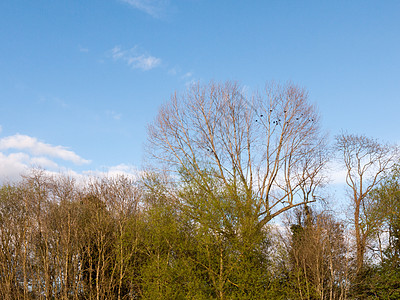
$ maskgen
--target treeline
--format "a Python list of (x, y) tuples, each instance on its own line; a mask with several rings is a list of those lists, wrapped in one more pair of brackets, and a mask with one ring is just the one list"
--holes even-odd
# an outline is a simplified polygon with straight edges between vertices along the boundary
[(12, 185), (3, 185), (0, 191), (0, 299), (370, 299), (398, 299), (400, 292), (400, 213), (400, 178), (398, 174), (373, 192), (375, 196), (391, 204), (380, 207), (383, 218), (379, 230), (389, 229), (386, 236), (376, 234), (375, 241), (380, 237), (378, 251), (357, 274), (355, 249), (344, 224), (328, 212), (315, 212), (308, 205), (294, 211), (286, 229), (273, 226), (257, 227), (257, 218), (248, 207), (243, 206), (243, 198), (220, 190), (218, 199), (211, 199), (189, 183), (176, 194), (171, 192), (163, 178), (153, 175), (136, 182), (124, 177), (89, 179), (83, 183), (64, 176), (50, 177), (41, 172), (35, 172), (19, 183)]
[[(66, 176), (49, 176), (37, 170), (17, 183), (2, 185), (0, 192), (0, 298), (8, 299), (400, 299), (400, 174), (397, 164), (399, 160), (397, 148), (363, 136), (341, 133), (332, 147), (319, 127), (319, 116), (314, 106), (309, 103), (306, 91), (292, 84), (281, 85), (269, 84), (262, 93), (246, 95), (238, 84), (227, 82), (222, 84), (193, 85), (182, 95), (175, 94), (161, 109), (156, 119), (149, 127), (147, 158), (151, 163), (141, 177), (134, 180), (125, 177), (91, 178), (78, 182)], [(327, 164), (331, 161), (341, 163), (346, 171), (345, 180), (349, 191), (346, 219), (322, 205), (334, 200), (325, 197), (323, 192), (331, 174)]]

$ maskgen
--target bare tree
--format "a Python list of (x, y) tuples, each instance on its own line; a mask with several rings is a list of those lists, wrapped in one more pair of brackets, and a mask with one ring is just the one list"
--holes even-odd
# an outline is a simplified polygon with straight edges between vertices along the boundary
[(345, 238), (344, 227), (342, 223), (334, 219), (332, 215), (324, 212), (314, 213), (308, 206), (303, 210), (296, 210), (296, 222), (290, 226), (291, 234), (290, 242), (287, 246), (292, 273), (295, 279), (298, 296), (302, 299), (343, 299), (347, 288), (346, 284), (347, 266), (346, 254), (347, 250)]
[(115, 242), (114, 246), (116, 254), (111, 273), (115, 279), (109, 285), (109, 290), (114, 288), (116, 291), (114, 297), (121, 300), (124, 296), (122, 291), (128, 289), (127, 285), (129, 273), (129, 264), (137, 250), (137, 239), (127, 240), (127, 235), (135, 235), (134, 229), (131, 224), (133, 220), (137, 218), (139, 213), (139, 201), (141, 196), (138, 188), (134, 182), (126, 177), (121, 176), (104, 178), (94, 184), (94, 188), (97, 189), (97, 196), (106, 204), (109, 211), (115, 220)]
[(351, 199), (354, 210), (353, 218), (356, 244), (356, 265), (357, 273), (362, 269), (367, 246), (368, 239), (376, 228), (378, 220), (372, 220), (368, 215), (368, 195), (381, 181), (385, 177), (386, 172), (390, 170), (396, 161), (397, 155), (397, 147), (382, 144), (373, 139), (361, 135), (343, 134), (336, 137), (336, 149), (340, 154), (340, 158), (346, 169), (346, 184), (348, 185)]
[[(321, 183), (321, 170), (327, 161), (325, 142), (319, 128), (319, 117), (313, 105), (309, 103), (306, 91), (292, 84), (280, 85), (271, 84), (266, 87), (263, 95), (244, 96), (241, 87), (235, 83), (227, 82), (223, 84), (211, 83), (204, 86), (195, 83), (182, 97), (174, 94), (169, 102), (162, 107), (155, 121), (149, 128), (149, 153), (171, 171), (183, 173), (213, 198), (213, 188), (209, 183), (210, 176), (219, 183), (219, 187), (241, 197), (245, 203), (257, 213), (261, 226), (273, 218), (293, 207), (315, 201), (315, 185)], [(310, 192), (306, 198), (305, 190)]]
[(14, 185), (5, 185), (0, 188), (0, 299), (19, 299), (26, 298), (27, 291), (26, 280), (26, 267), (27, 269), (25, 247), (28, 237), (27, 230), (28, 224), (28, 215), (25, 209), (21, 189)]

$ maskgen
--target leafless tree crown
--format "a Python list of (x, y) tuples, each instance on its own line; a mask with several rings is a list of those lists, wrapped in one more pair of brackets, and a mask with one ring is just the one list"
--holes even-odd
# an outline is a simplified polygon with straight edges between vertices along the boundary
[(356, 243), (356, 267), (358, 272), (362, 269), (364, 262), (369, 239), (381, 220), (375, 219), (368, 213), (370, 204), (367, 197), (372, 190), (385, 178), (385, 174), (394, 166), (398, 159), (398, 152), (397, 147), (380, 143), (375, 140), (362, 135), (358, 135), (342, 133), (336, 137), (336, 149), (339, 154), (341, 162), (344, 164), (346, 171), (346, 182), (349, 188), (351, 202), (353, 207), (353, 221)]
[(319, 123), (319, 116), (314, 106), (309, 103), (307, 91), (290, 83), (285, 85), (268, 84), (263, 93), (246, 96), (238, 83), (227, 82), (222, 84), (212, 83), (206, 85), (196, 84), (192, 86), (182, 95), (174, 94), (169, 102), (162, 107), (154, 123), (149, 126), (149, 154), (171, 171), (179, 171), (190, 175), (191, 179), (205, 189), (211, 189), (206, 179), (211, 176), (223, 186), (238, 195), (245, 195), (246, 201), (252, 201), (265, 222), (292, 207), (312, 201), (315, 187), (321, 183), (321, 170), (326, 161), (326, 149), (324, 139), (320, 132)]

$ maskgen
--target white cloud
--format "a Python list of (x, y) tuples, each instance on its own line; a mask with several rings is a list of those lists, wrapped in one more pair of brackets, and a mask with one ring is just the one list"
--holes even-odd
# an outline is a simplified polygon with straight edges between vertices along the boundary
[(191, 80), (186, 81), (185, 85), (188, 89), (189, 88), (191, 87), (197, 83), (199, 82), (194, 79), (189, 79)]
[(150, 55), (139, 50), (137, 46), (130, 49), (124, 50), (119, 46), (115, 46), (111, 51), (114, 60), (121, 60), (125, 62), (129, 66), (136, 69), (141, 69), (145, 71), (153, 69), (161, 64), (161, 59)]
[(38, 141), (36, 138), (25, 135), (17, 134), (16, 135), (10, 136), (0, 139), (0, 150), (4, 150), (3, 151), (12, 149), (21, 150), (25, 150), (29, 152), (35, 156), (48, 156), (61, 159), (67, 161), (71, 162), (78, 165), (90, 163), (90, 161), (82, 158), (78, 155), (72, 151), (62, 146), (55, 146)]
[(165, 0), (120, 0), (123, 2), (128, 4), (133, 7), (142, 11), (152, 16), (152, 17), (159, 18), (164, 14), (169, 1)]
[(55, 162), (45, 157), (34, 157), (30, 159), (30, 165), (37, 166), (47, 169), (48, 168), (52, 169), (56, 169), (59, 168), (59, 165)]
[(82, 170), (78, 172), (65, 165), (60, 161), (54, 159), (60, 159), (66, 162), (71, 162), (76, 165), (80, 165), (89, 162), (78, 155), (62, 146), (55, 146), (38, 141), (36, 138), (25, 135), (18, 134), (6, 137), (0, 139), (0, 184), (8, 181), (12, 182), (21, 180), (21, 175), (28, 175), (33, 169), (38, 168), (42, 169), (44, 173), (49, 176), (59, 176), (66, 175), (75, 179), (79, 182), (84, 182), (87, 177), (98, 177), (96, 178), (125, 176), (134, 180), (139, 178), (141, 172), (135, 166), (126, 164), (121, 164), (114, 166), (107, 166), (102, 168), (102, 170)]
[(141, 173), (135, 166), (131, 165), (123, 164), (118, 164), (120, 165), (105, 167), (104, 171), (98, 171), (100, 170), (92, 171), (87, 171), (83, 172), (84, 175), (98, 177), (110, 177), (125, 176), (129, 178), (136, 179), (138, 179)]
[(330, 161), (327, 166), (328, 173), (328, 177), (331, 184), (340, 185), (342, 185), (346, 184), (346, 180), (347, 170), (340, 164), (336, 161)]
[(86, 47), (84, 47), (80, 45), (79, 44), (78, 48), (80, 52), (87, 53), (89, 52), (89, 49)]
[(107, 116), (113, 118), (111, 119), (117, 120), (117, 121), (121, 119), (122, 115), (121, 113), (117, 113), (117, 112), (111, 110), (107, 110), (106, 112)]
[(0, 182), (4, 180), (8, 180), (12, 181), (18, 179), (20, 175), (26, 173), (28, 169), (29, 155), (21, 153), (13, 153), (6, 155), (0, 152)]
[(182, 77), (182, 79), (189, 79), (193, 76), (192, 72), (189, 72), (185, 73)]
[(118, 59), (122, 59), (124, 56), (124, 51), (122, 51), (120, 46), (116, 46), (111, 50), (112, 54), (112, 57), (117, 60)]
[(140, 55), (142, 56), (134, 57), (129, 63), (135, 66), (144, 70), (148, 70), (153, 68), (160, 64), (161, 62), (161, 60), (152, 56)]

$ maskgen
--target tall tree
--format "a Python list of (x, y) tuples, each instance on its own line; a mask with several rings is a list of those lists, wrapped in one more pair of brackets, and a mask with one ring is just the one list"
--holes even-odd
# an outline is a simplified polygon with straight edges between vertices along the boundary
[(341, 299), (345, 298), (347, 289), (346, 283), (347, 269), (347, 261), (346, 257), (347, 251), (343, 224), (338, 221), (331, 215), (325, 212), (317, 213), (313, 212), (310, 207), (306, 207), (302, 210), (296, 210), (296, 222), (290, 226), (291, 232), (291, 238), (287, 246), (289, 255), (290, 273), (288, 284), (299, 299)]
[[(174, 94), (169, 102), (161, 108), (155, 121), (149, 128), (149, 153), (169, 170), (183, 173), (212, 197), (216, 197), (209, 181), (210, 175), (219, 186), (233, 195), (245, 195), (243, 201), (255, 209), (261, 226), (290, 208), (314, 201), (313, 194), (304, 197), (304, 191), (315, 192), (314, 185), (320, 181), (321, 171), (327, 160), (325, 143), (319, 128), (319, 117), (313, 105), (309, 103), (307, 91), (292, 84), (280, 85), (271, 84), (267, 85), (262, 95), (255, 94), (250, 97), (245, 96), (240, 86), (235, 83), (227, 82), (223, 84), (210, 83), (207, 85), (195, 84), (182, 96)], [(306, 185), (313, 185), (311, 189)]]
[(366, 286), (366, 290), (383, 299), (400, 299), (400, 167), (397, 165), (389, 176), (387, 176), (380, 186), (371, 194), (371, 198), (375, 199), (375, 210), (381, 221), (382, 228), (377, 233), (384, 233), (378, 237), (378, 244), (381, 256), (380, 264), (373, 269), (370, 273), (370, 277)]
[(397, 155), (397, 149), (393, 146), (382, 144), (373, 139), (360, 135), (356, 135), (344, 133), (336, 137), (336, 149), (340, 155), (340, 159), (346, 168), (346, 183), (349, 188), (351, 201), (354, 211), (352, 220), (354, 227), (356, 247), (356, 273), (359, 273), (363, 268), (368, 239), (377, 226), (376, 219), (370, 219), (368, 213), (369, 210), (367, 198), (368, 194), (384, 179), (385, 175), (393, 166), (396, 161)]
[(10, 185), (5, 185), (0, 188), (0, 299), (18, 299), (27, 297), (28, 289), (27, 277), (28, 269), (27, 257), (29, 256), (28, 250), (26, 246), (29, 239), (29, 228), (30, 226), (28, 213), (24, 204), (22, 191), (18, 186)]

